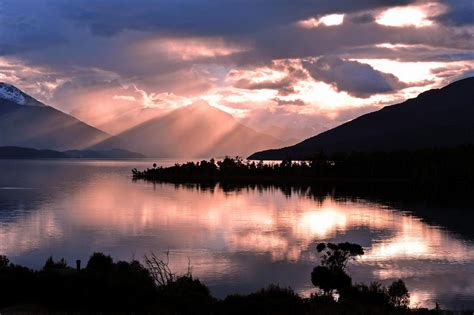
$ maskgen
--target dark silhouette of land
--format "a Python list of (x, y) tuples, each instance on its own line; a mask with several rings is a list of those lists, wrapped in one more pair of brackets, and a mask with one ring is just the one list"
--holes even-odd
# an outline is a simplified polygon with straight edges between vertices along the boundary
[(309, 159), (321, 152), (328, 154), (339, 152), (350, 152), (354, 151), (367, 152), (383, 151), (388, 152), (440, 148), (450, 148), (466, 144), (474, 144), (474, 78), (470, 77), (453, 83), (441, 89), (430, 90), (400, 104), (386, 107), (378, 111), (364, 115), (342, 125), (308, 139), (293, 146), (254, 153), (248, 158), (254, 160), (281, 160), (285, 159), (302, 160)]
[(109, 150), (70, 150), (62, 152), (69, 158), (77, 158), (100, 159), (123, 159), (142, 158), (146, 158), (146, 156), (140, 153), (130, 151), (122, 149), (111, 149)]
[[(115, 261), (109, 256), (99, 253), (94, 253), (83, 269), (77, 260), (75, 268), (70, 267), (64, 259), (56, 261), (50, 256), (41, 270), (33, 270), (10, 262), (6, 256), (0, 256), (0, 311), (7, 313), (33, 313), (66, 312), (91, 313), (102, 312), (176, 314), (347, 314), (438, 314), (438, 310), (412, 309), (408, 308), (410, 295), (402, 280), (396, 281), (386, 288), (377, 282), (368, 285), (354, 284), (346, 269), (347, 263), (364, 253), (362, 247), (356, 244), (346, 243), (321, 243), (315, 249), (320, 255), (321, 262), (307, 278), (318, 290), (308, 298), (301, 297), (290, 288), (283, 288), (276, 285), (271, 285), (254, 293), (244, 295), (238, 294), (230, 295), (221, 300), (214, 298), (205, 284), (194, 278), (189, 269), (186, 274), (180, 275), (173, 273), (169, 267), (167, 259), (163, 259), (153, 254), (146, 256), (144, 264), (138, 261)], [(334, 293), (338, 293), (339, 299), (334, 299)]]
[(279, 163), (250, 162), (237, 158), (226, 158), (220, 161), (213, 160), (180, 164), (170, 167), (155, 167), (140, 171), (133, 169), (133, 178), (154, 181), (181, 182), (209, 182), (244, 183), (248, 184), (255, 183), (288, 184), (300, 185), (321, 182), (369, 181), (374, 182), (425, 182), (454, 185), (459, 184), (472, 187), (474, 183), (474, 145), (446, 149), (436, 149), (413, 151), (387, 152), (376, 152), (372, 153), (356, 152), (328, 155), (321, 153), (314, 155), (310, 161), (296, 162), (285, 160)]
[(0, 159), (45, 159), (68, 158), (67, 155), (61, 152), (53, 150), (40, 150), (29, 148), (7, 146), (5, 147), (0, 147)]
[(17, 147), (13, 147), (0, 147), (0, 159), (60, 159), (77, 158), (100, 159), (131, 158), (145, 158), (145, 156), (141, 154), (121, 149), (101, 150), (70, 150), (61, 152), (53, 150), (40, 150), (29, 148)]

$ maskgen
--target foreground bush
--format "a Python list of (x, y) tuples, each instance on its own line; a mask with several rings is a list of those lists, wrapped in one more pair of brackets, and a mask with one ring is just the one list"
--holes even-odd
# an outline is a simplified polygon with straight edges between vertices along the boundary
[[(111, 313), (196, 314), (358, 314), (436, 314), (436, 311), (408, 309), (408, 291), (401, 280), (386, 288), (377, 283), (368, 286), (361, 284), (354, 285), (347, 283), (343, 286), (328, 287), (328, 291), (313, 295), (309, 298), (302, 298), (291, 289), (273, 285), (247, 295), (230, 295), (223, 300), (214, 298), (205, 284), (193, 278), (190, 272), (179, 277), (172, 273), (168, 266), (167, 260), (161, 260), (155, 255), (148, 257), (145, 266), (137, 261), (113, 261), (111, 257), (100, 253), (94, 253), (83, 269), (71, 268), (63, 259), (56, 261), (50, 257), (41, 270), (34, 270), (10, 263), (7, 257), (0, 255), (0, 313), (22, 313), (22, 314), (59, 312), (88, 313), (106, 312)], [(323, 268), (336, 268), (343, 272), (348, 259), (361, 253), (361, 249), (356, 245), (347, 243), (324, 245)], [(339, 300), (335, 299), (332, 293), (339, 293)]]
[(257, 292), (247, 295), (230, 295), (222, 302), (221, 309), (222, 313), (231, 314), (280, 314), (284, 315), (299, 314), (305, 314), (305, 309), (304, 300), (299, 296), (290, 288), (282, 288), (271, 284), (270, 286)]

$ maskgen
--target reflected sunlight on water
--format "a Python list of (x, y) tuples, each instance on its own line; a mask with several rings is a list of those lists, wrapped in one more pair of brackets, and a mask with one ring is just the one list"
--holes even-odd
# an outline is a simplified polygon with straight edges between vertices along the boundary
[[(414, 215), (382, 204), (361, 200), (336, 200), (329, 196), (318, 200), (302, 194), (285, 195), (280, 189), (245, 189), (227, 192), (218, 187), (211, 190), (165, 184), (150, 184), (130, 181), (129, 170), (133, 167), (140, 167), (139, 162), (128, 161), (42, 162), (0, 162), (0, 171), (7, 175), (0, 180), (0, 186), (34, 187), (39, 189), (0, 191), (0, 253), (10, 256), (13, 261), (39, 267), (49, 255), (63, 256), (72, 261), (78, 258), (85, 259), (94, 251), (103, 251), (122, 259), (139, 258), (149, 251), (159, 252), (169, 249), (175, 270), (184, 270), (190, 257), (195, 275), (209, 284), (214, 294), (220, 297), (232, 292), (247, 292), (274, 282), (290, 286), (307, 295), (313, 291), (309, 279), (309, 273), (317, 261), (315, 246), (320, 241), (349, 241), (364, 245), (366, 254), (349, 268), (354, 280), (368, 282), (373, 280), (390, 281), (399, 277), (405, 280), (411, 292), (412, 304), (433, 307), (435, 302), (474, 305), (474, 248), (472, 240), (464, 240), (437, 226), (430, 225)], [(20, 163), (15, 172), (8, 163)]]

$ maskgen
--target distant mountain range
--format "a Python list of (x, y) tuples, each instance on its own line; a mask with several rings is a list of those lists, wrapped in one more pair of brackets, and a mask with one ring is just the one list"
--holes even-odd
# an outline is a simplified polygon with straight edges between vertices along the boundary
[(101, 149), (110, 149), (120, 147), (121, 145), (120, 141), (110, 135), (87, 124), (73, 117), (42, 103), (18, 89), (12, 85), (5, 83), (0, 83), (0, 146), (12, 146), (29, 147), (39, 149), (63, 150), (88, 148), (102, 142), (107, 139), (109, 147), (101, 147)]
[(99, 151), (89, 150), (71, 150), (62, 152), (53, 150), (39, 150), (30, 148), (16, 147), (0, 147), (0, 159), (53, 159), (76, 158), (101, 159), (131, 158), (144, 158), (143, 154), (136, 153), (120, 149), (116, 149)]
[(364, 115), (342, 125), (317, 135), (292, 146), (279, 149), (268, 150), (252, 154), (248, 159), (276, 160), (287, 159), (305, 159), (322, 151), (326, 153), (358, 151), (370, 152), (375, 151), (389, 151), (412, 150), (440, 147), (453, 147), (461, 145), (474, 143), (474, 78), (470, 77), (453, 83), (441, 89), (435, 89), (422, 93), (417, 97), (399, 104), (385, 107), (378, 111)]
[(202, 101), (176, 110), (166, 115), (151, 119), (132, 128), (116, 136), (112, 136), (77, 119), (42, 103), (10, 84), (0, 82), (0, 146), (10, 146), (60, 151), (75, 150), (88, 150), (99, 151), (120, 148), (142, 153), (151, 157), (189, 158), (204, 157), (222, 157), (227, 155), (236, 156), (245, 156), (256, 151), (291, 144), (263, 133), (258, 132), (238, 122), (233, 116)]
[[(239, 123), (233, 116), (202, 101), (176, 110), (164, 116), (149, 120), (122, 133), (117, 136), (126, 144), (125, 148), (134, 151), (143, 153), (151, 157), (184, 157), (189, 158), (235, 156), (245, 156), (258, 150), (285, 145), (285, 142), (266, 134), (260, 133)], [(106, 140), (103, 144), (108, 145)]]
[[(305, 159), (321, 151), (328, 153), (355, 151), (383, 151), (412, 150), (437, 147), (451, 147), (474, 142), (474, 78), (468, 78), (451, 84), (441, 89), (430, 90), (400, 104), (386, 107), (378, 111), (364, 115), (333, 129), (326, 131), (293, 146), (284, 147), (295, 140), (283, 141), (275, 137), (248, 127), (240, 123), (231, 115), (202, 101), (177, 109), (166, 115), (151, 119), (132, 128), (116, 136), (112, 136), (77, 119), (42, 103), (13, 86), (5, 83), (0, 83), (0, 146), (18, 147), (59, 151), (62, 155), (66, 151), (70, 151), (69, 156), (84, 157), (115, 157), (102, 152), (115, 153), (119, 158), (123, 152), (139, 152), (149, 157), (190, 158), (236, 156), (245, 156), (257, 151), (248, 158), (253, 159)], [(118, 148), (128, 150), (122, 152), (110, 150)], [(57, 154), (47, 151), (39, 154)], [(265, 149), (285, 147), (281, 149), (266, 150)]]

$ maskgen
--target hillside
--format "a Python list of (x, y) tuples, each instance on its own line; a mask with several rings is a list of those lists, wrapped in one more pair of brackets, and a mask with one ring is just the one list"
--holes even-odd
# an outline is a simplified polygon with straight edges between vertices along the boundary
[(73, 117), (42, 103), (13, 86), (6, 83), (0, 83), (0, 146), (12, 146), (27, 147), (39, 149), (65, 150), (72, 149), (83, 149), (94, 145), (107, 139), (109, 147), (103, 147), (100, 149), (108, 149), (120, 147), (119, 139), (113, 138), (108, 134), (89, 125)]
[(454, 147), (464, 144), (474, 144), (474, 78), (468, 78), (453, 83), (441, 89), (435, 89), (422, 93), (417, 97), (399, 104), (385, 107), (378, 111), (361, 116), (349, 122), (308, 139), (293, 146), (253, 153), (248, 159), (279, 160), (287, 158), (294, 159), (305, 159), (322, 151), (326, 153), (357, 151), (363, 152), (413, 150), (440, 147)]
[(282, 141), (271, 136), (260, 133), (239, 123), (229, 114), (203, 102), (198, 103), (178, 109), (164, 116), (145, 122), (118, 135), (126, 144), (126, 148), (133, 151), (140, 152), (151, 157), (167, 157), (171, 158), (182, 157), (189, 158), (235, 156), (245, 156), (258, 150), (285, 145)]

